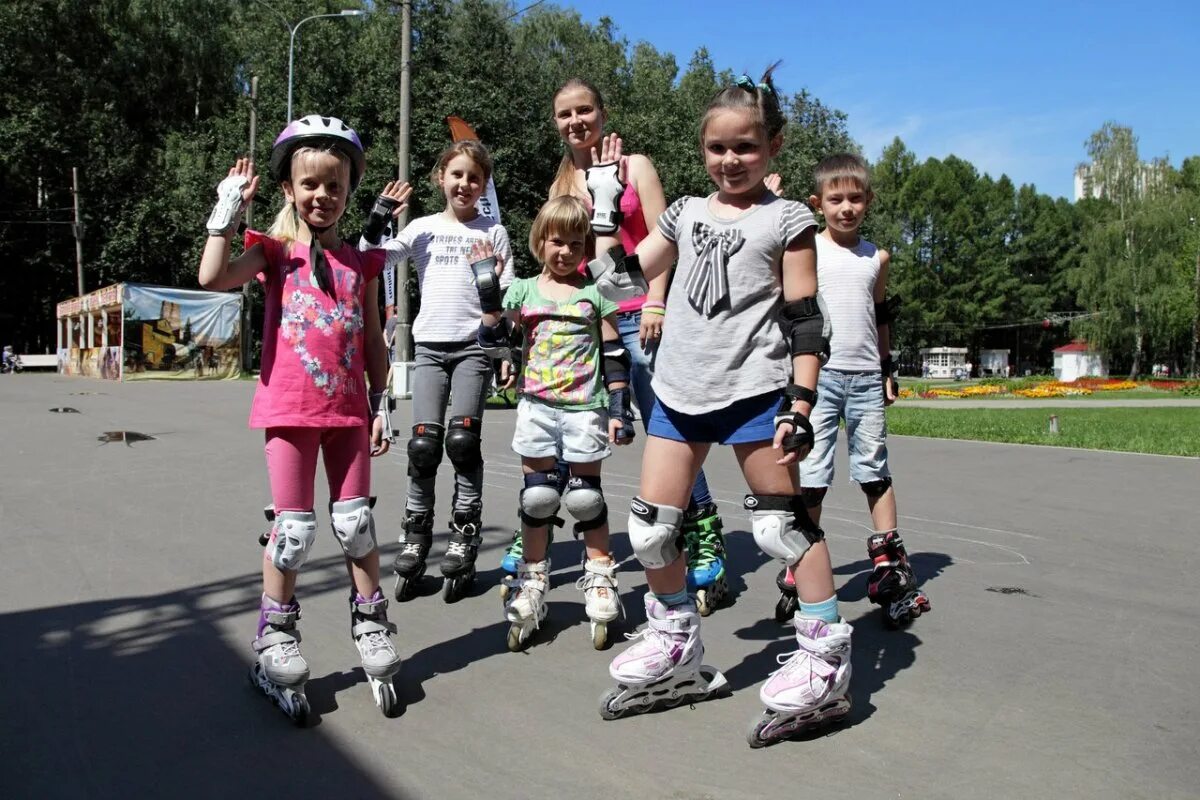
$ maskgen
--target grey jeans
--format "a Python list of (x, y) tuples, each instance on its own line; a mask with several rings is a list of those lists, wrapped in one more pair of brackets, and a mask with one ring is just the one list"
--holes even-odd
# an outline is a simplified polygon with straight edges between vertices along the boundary
[[(416, 343), (412, 397), (413, 424), (433, 423), (445, 426), (447, 406), (451, 417), (482, 417), (492, 375), (491, 361), (476, 342), (471, 341), (446, 343)], [(482, 464), (470, 473), (455, 473), (454, 510), (464, 511), (481, 502), (483, 470)], [(419, 479), (410, 477), (407, 489), (407, 509), (418, 512), (434, 510), (436, 478)]]

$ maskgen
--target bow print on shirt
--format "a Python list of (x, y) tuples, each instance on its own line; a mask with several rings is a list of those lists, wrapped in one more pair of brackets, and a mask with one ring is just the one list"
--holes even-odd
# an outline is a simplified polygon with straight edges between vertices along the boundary
[(704, 316), (711, 316), (714, 308), (728, 293), (727, 267), (729, 259), (744, 246), (745, 240), (738, 228), (718, 231), (698, 220), (692, 228), (692, 242), (697, 254), (695, 265), (686, 282), (685, 290), (693, 306), (700, 310)]

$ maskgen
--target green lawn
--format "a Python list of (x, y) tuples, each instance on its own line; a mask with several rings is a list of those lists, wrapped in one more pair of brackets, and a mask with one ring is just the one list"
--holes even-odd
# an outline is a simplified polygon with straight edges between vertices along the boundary
[[(947, 408), (909, 408), (894, 406), (888, 410), (888, 425), (890, 434), (1015, 443), (1034, 444), (1200, 457), (1200, 408), (1041, 408), (1019, 409), (952, 409), (953, 400), (947, 400)], [(1058, 416), (1059, 434), (1048, 433), (1051, 414)]]

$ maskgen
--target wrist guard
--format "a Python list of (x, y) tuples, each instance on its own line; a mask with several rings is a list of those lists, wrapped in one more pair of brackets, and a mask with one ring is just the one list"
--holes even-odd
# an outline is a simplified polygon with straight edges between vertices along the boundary
[[(792, 433), (784, 436), (782, 447), (785, 453), (791, 453), (799, 451), (806, 447), (811, 449), (814, 443), (814, 430), (807, 416), (791, 410), (792, 397), (786, 389), (785, 393), (775, 417), (775, 428), (778, 429), (780, 425), (790, 424), (794, 427)], [(795, 398), (805, 400), (808, 398)], [(789, 385), (788, 389), (794, 388)]]
[(494, 255), (471, 263), (475, 284), (478, 292), (482, 313), (494, 313), (502, 310), (502, 301), (499, 280), (495, 270), (498, 260)]
[(602, 296), (615, 302), (619, 302), (646, 295), (648, 288), (648, 283), (642, 271), (636, 254), (626, 254), (624, 248), (619, 245), (611, 248), (588, 263), (586, 268), (589, 276)]
[(226, 236), (237, 228), (241, 220), (245, 205), (241, 192), (250, 182), (246, 177), (239, 175), (225, 177), (217, 186), (217, 201), (206, 223), (208, 234), (214, 236)]
[(390, 417), (393, 401), (386, 392), (369, 393), (370, 414), (369, 418), (372, 422), (377, 416), (383, 420), (383, 438), (390, 442), (394, 441), (394, 434)]
[(387, 226), (392, 218), (392, 213), (399, 204), (399, 202), (387, 196), (381, 195), (376, 198), (368, 217), (362, 233), (362, 238), (373, 246), (378, 245)]
[(622, 219), (619, 202), (625, 188), (619, 177), (619, 162), (612, 162), (589, 167), (586, 171), (586, 184), (592, 203), (592, 230), (599, 234), (611, 234), (616, 232)]
[(609, 399), (608, 408), (610, 419), (616, 419), (622, 423), (621, 427), (615, 434), (617, 441), (629, 441), (635, 437), (634, 418), (631, 405), (631, 393), (628, 386), (609, 390)]
[(876, 320), (876, 326), (880, 327), (891, 324), (896, 318), (899, 311), (903, 303), (902, 296), (895, 295), (890, 297), (886, 298), (884, 302), (874, 304), (874, 309)]
[(629, 382), (632, 363), (629, 351), (625, 348), (620, 340), (605, 340), (603, 344), (603, 360), (602, 364), (605, 383)]
[(519, 340), (520, 330), (507, 318), (502, 318), (495, 326), (488, 326), (481, 323), (478, 330), (477, 337), (478, 344), (490, 358), (506, 360), (515, 362), (514, 350)]

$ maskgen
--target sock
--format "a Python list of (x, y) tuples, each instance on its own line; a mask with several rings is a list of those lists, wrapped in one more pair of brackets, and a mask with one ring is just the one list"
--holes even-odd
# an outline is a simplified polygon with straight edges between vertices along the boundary
[[(671, 608), (688, 603), (689, 597), (685, 587), (677, 592), (670, 594), (655, 594), (656, 598), (667, 607)], [(835, 613), (836, 611), (836, 600), (835, 602)]]
[(827, 623), (837, 623), (839, 619), (838, 600), (836, 594), (824, 601), (812, 604), (800, 602), (799, 607), (799, 615), (804, 618), (821, 620)]

